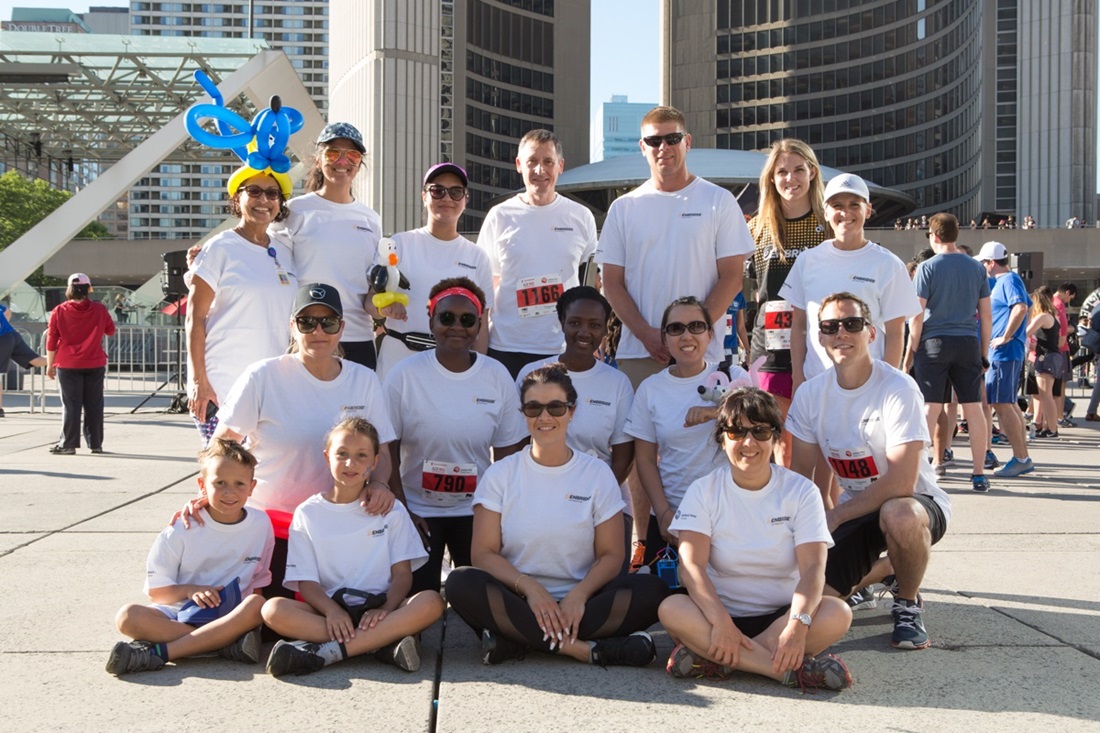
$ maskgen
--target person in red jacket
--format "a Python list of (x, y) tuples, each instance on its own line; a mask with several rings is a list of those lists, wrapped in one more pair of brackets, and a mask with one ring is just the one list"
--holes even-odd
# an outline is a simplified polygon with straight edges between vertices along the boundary
[(92, 453), (103, 453), (104, 413), (104, 385), (107, 357), (102, 345), (103, 337), (115, 334), (115, 326), (104, 304), (88, 299), (91, 286), (89, 277), (81, 272), (69, 276), (65, 302), (52, 311), (47, 332), (47, 377), (59, 380), (63, 410), (63, 428), (58, 444), (50, 449), (52, 454), (73, 455), (80, 443), (80, 422), (83, 409), (85, 438)]

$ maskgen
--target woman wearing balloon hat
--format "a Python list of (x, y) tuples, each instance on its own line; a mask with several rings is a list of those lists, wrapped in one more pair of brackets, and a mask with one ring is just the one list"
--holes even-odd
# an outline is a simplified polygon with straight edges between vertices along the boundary
[(366, 149), (360, 131), (348, 122), (335, 122), (326, 126), (318, 137), (311, 170), (306, 175), (305, 194), (289, 200), (286, 220), (272, 227), (272, 234), (292, 249), (299, 278), (303, 282), (328, 282), (337, 289), (344, 305), (344, 333), (341, 344), (346, 359), (373, 368), (376, 364), (373, 319), (364, 306), (364, 300), (369, 290), (368, 273), (372, 266), (381, 235), (381, 219), (377, 212), (354, 196), (352, 186), (362, 166)]

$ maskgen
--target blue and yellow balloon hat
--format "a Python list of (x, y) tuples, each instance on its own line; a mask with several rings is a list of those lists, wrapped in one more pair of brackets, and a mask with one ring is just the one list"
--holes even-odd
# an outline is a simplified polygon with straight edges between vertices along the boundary
[[(293, 108), (283, 106), (278, 95), (271, 98), (269, 107), (259, 112), (250, 123), (225, 106), (221, 93), (211, 79), (200, 69), (193, 74), (196, 80), (213, 100), (213, 104), (196, 104), (188, 109), (185, 116), (185, 126), (191, 137), (199, 143), (211, 148), (232, 150), (245, 164), (230, 176), (227, 187), (230, 196), (234, 195), (243, 183), (254, 176), (264, 174), (272, 176), (278, 183), (284, 198), (291, 198), (292, 182), (288, 174), (292, 163), (285, 152), (289, 136), (303, 128), (304, 121), (300, 112)], [(208, 118), (216, 121), (218, 134), (204, 129), (200, 121)]]

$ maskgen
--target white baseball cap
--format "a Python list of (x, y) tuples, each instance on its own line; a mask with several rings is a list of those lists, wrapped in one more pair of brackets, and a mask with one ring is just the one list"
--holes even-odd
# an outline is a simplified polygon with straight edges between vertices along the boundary
[(848, 193), (856, 195), (862, 198), (869, 203), (870, 201), (870, 196), (868, 188), (864, 180), (855, 174), (845, 173), (831, 179), (826, 186), (824, 193), (824, 199), (827, 203), (831, 197), (843, 193)]
[(68, 285), (91, 285), (90, 279), (85, 273), (74, 273), (69, 276), (68, 281)]
[(984, 243), (979, 253), (973, 258), (978, 261), (997, 260), (1007, 259), (1008, 254), (1005, 245), (995, 240)]

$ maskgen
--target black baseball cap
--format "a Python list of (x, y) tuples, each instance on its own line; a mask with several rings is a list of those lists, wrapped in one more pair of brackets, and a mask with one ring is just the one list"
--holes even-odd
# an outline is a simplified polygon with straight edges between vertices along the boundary
[(322, 283), (310, 283), (301, 285), (297, 293), (294, 305), (293, 315), (296, 316), (307, 307), (317, 304), (326, 306), (335, 312), (338, 316), (342, 317), (342, 306), (339, 294), (335, 287)]
[(468, 176), (466, 171), (460, 166), (456, 164), (448, 162), (444, 162), (432, 166), (426, 171), (423, 181), (423, 185), (427, 185), (438, 176), (444, 173), (451, 173), (457, 176), (461, 181), (463, 186), (468, 186)]

